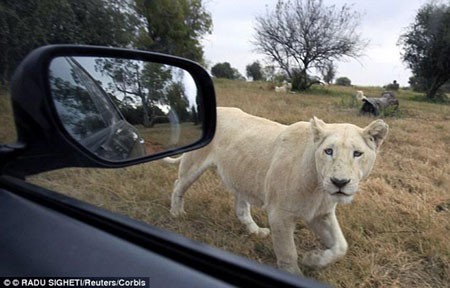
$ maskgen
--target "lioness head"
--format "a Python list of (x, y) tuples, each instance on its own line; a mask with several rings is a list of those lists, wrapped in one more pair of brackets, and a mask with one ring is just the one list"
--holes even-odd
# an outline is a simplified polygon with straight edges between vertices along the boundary
[(375, 120), (366, 127), (362, 128), (351, 124), (328, 124), (315, 117), (310, 121), (314, 142), (316, 147), (315, 156), (316, 168), (319, 179), (319, 183), (325, 192), (329, 193), (334, 201), (344, 203), (350, 203), (358, 189), (359, 182), (367, 177), (370, 173), (373, 167), (376, 157), (379, 148), (386, 136), (388, 131), (388, 125), (382, 120)]

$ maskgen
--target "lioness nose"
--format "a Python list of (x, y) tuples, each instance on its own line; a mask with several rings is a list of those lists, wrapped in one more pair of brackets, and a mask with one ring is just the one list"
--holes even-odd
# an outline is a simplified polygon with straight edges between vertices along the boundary
[(338, 179), (333, 177), (330, 179), (331, 181), (336, 187), (341, 188), (343, 187), (350, 182), (350, 179)]

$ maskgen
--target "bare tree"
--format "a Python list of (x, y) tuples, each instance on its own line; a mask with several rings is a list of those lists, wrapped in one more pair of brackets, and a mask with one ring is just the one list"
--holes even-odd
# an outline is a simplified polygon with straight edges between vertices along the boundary
[(284, 1), (278, 0), (274, 12), (266, 11), (266, 16), (256, 17), (255, 35), (253, 43), (256, 47), (256, 51), (263, 53), (272, 61), (278, 64), (280, 68), (293, 80), (293, 89), (302, 90), (309, 88), (314, 82), (309, 79), (307, 71), (314, 68), (320, 70), (325, 68), (330, 61), (339, 60), (344, 57), (358, 58), (369, 42), (361, 38), (355, 29), (359, 26), (360, 14), (351, 10), (350, 6), (345, 5), (340, 8), (334, 6), (325, 6), (322, 0), (292, 0)]

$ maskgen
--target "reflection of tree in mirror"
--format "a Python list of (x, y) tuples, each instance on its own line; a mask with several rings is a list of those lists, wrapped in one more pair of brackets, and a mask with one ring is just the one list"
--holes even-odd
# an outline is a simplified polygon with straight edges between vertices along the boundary
[(71, 133), (79, 139), (82, 139), (90, 135), (89, 134), (99, 130), (105, 128), (106, 124), (100, 115), (97, 109), (90, 99), (87, 91), (81, 87), (72, 85), (71, 83), (60, 78), (53, 78), (51, 81), (54, 100), (58, 103), (64, 102), (64, 112), (59, 106), (60, 116), (62, 121), (65, 125), (65, 127), (69, 128)]
[(180, 121), (192, 121), (192, 112), (190, 112), (189, 102), (186, 96), (184, 85), (174, 71), (173, 67), (156, 63), (144, 62), (136, 60), (112, 58), (98, 58), (96, 61), (95, 69), (103, 74), (109, 76), (111, 82), (107, 84), (105, 88), (110, 94), (125, 117), (131, 124), (141, 124), (145, 127), (151, 127), (156, 123), (169, 121), (167, 115), (170, 109), (175, 111)]
[(101, 87), (105, 79), (94, 78), (88, 71), (93, 69), (92, 57), (89, 62), (84, 61), (84, 66), (73, 57), (56, 57), (51, 61), (49, 72), (49, 78), (51, 90), (57, 114), (66, 130), (75, 140), (86, 148), (100, 157), (110, 160), (122, 160), (141, 156), (145, 154), (145, 147), (137, 129), (125, 121), (110, 97)]
[(173, 110), (177, 111), (178, 117), (181, 122), (185, 122), (192, 121), (191, 117), (191, 113), (189, 111), (189, 103), (185, 94), (184, 87), (181, 83), (174, 82), (171, 86), (168, 87), (167, 93), (167, 97), (168, 103)]
[[(60, 58), (52, 63), (54, 69), (51, 71), (67, 71), (71, 74), (62, 74), (57, 76), (50, 74), (50, 82), (55, 103), (63, 124), (73, 136), (80, 140), (86, 138), (100, 130), (107, 127), (118, 117), (115, 111), (111, 111), (108, 107), (102, 103), (95, 103), (95, 101), (107, 101), (101, 97), (94, 98), (90, 97), (90, 92), (98, 92), (98, 88), (91, 79), (83, 79), (84, 74), (80, 67), (76, 65), (74, 60), (69, 58)], [(65, 66), (70, 66), (70, 68), (61, 68)], [(103, 107), (102, 111), (99, 111), (99, 107)]]
[(145, 152), (151, 154), (166, 149), (170, 149), (193, 143), (201, 137), (202, 130), (200, 124), (202, 119), (198, 112), (199, 100), (197, 87), (194, 78), (186, 71), (177, 67), (135, 60), (91, 57), (57, 57), (52, 60), (50, 67), (50, 83), (56, 109), (66, 130), (85, 147), (106, 159), (124, 159), (141, 155)]

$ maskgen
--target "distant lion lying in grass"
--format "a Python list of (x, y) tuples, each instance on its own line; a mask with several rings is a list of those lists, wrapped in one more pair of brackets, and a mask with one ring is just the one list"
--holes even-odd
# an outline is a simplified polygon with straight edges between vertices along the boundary
[(238, 218), (245, 225), (249, 232), (265, 238), (271, 231), (267, 228), (260, 228), (253, 220), (250, 211), (250, 205), (262, 206), (267, 212), (272, 235), (273, 245), (279, 267), (293, 273), (301, 274), (297, 261), (297, 253), (294, 241), (294, 232), (297, 220), (303, 219), (324, 244), (327, 249), (310, 251), (304, 255), (302, 263), (312, 267), (322, 267), (335, 261), (345, 255), (348, 246), (335, 215), (336, 203), (350, 203), (358, 189), (359, 182), (367, 177), (371, 171), (379, 148), (388, 133), (388, 126), (383, 120), (376, 120), (363, 129), (351, 124), (328, 124), (315, 117), (308, 122), (298, 122), (288, 126), (247, 114), (236, 108), (218, 108), (217, 130), (213, 141), (204, 148), (183, 154), (179, 159), (165, 158), (167, 162), (176, 163), (180, 161), (178, 179), (175, 183), (171, 205), (171, 215), (178, 216), (184, 213), (184, 194), (191, 184), (210, 166), (215, 166), (225, 186), (235, 194), (236, 212)]

